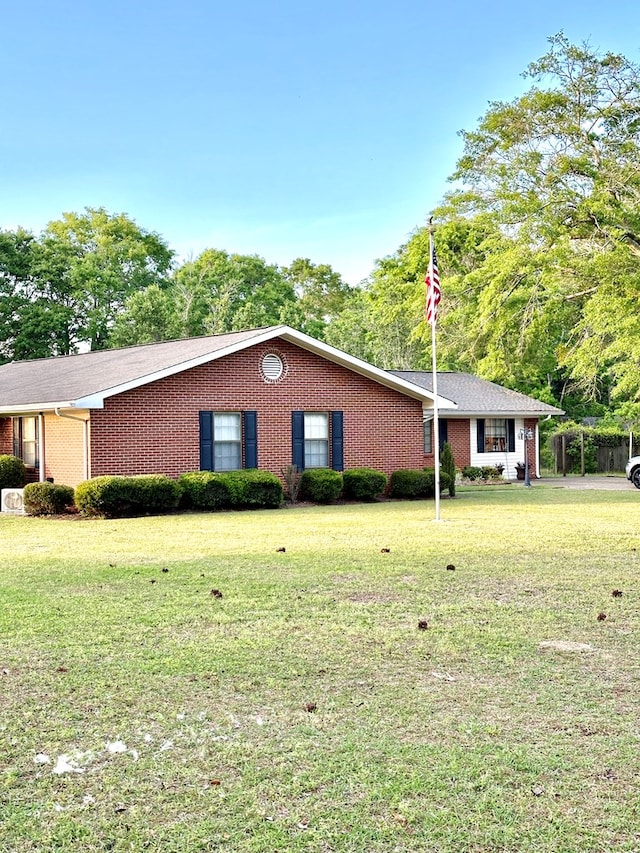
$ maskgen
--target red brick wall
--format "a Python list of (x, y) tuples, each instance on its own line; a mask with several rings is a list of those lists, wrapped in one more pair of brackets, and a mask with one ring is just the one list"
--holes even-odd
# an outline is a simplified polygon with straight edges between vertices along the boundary
[(527, 457), (529, 465), (530, 477), (535, 477), (539, 476), (536, 464), (536, 428), (539, 421), (535, 418), (524, 419), (524, 426), (525, 430), (531, 428), (534, 437), (530, 440), (525, 439)]
[(0, 455), (13, 455), (13, 435), (12, 418), (0, 418)]
[[(453, 419), (447, 418), (447, 441), (451, 446), (456, 467), (460, 468), (470, 464), (470, 423), (469, 419)], [(424, 454), (421, 467), (433, 467), (435, 464), (434, 454)]]
[[(344, 466), (348, 468), (365, 465), (390, 473), (397, 468), (423, 466), (422, 404), (286, 342), (278, 341), (256, 346), (211, 363), (106, 400), (104, 410), (93, 410), (91, 417), (91, 475), (160, 472), (173, 476), (199, 468), (199, 410), (225, 411), (257, 410), (258, 415), (258, 466), (278, 474), (292, 461), (291, 432), (291, 410), (323, 411), (340, 410), (344, 412)], [(281, 354), (287, 366), (287, 373), (278, 383), (270, 384), (263, 380), (260, 369), (262, 355), (274, 351)]]
[(54, 478), (56, 483), (75, 486), (85, 478), (83, 466), (83, 424), (77, 421), (52, 415), (45, 415), (44, 420), (45, 446), (45, 476)]

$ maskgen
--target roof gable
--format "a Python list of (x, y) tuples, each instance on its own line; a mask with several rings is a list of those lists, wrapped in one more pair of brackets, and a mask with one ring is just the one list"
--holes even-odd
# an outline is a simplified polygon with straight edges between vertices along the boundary
[[(281, 338), (381, 384), (426, 403), (433, 402), (433, 393), (429, 390), (365, 362), (287, 326), (273, 326), (264, 328), (205, 337), (187, 339), (31, 361), (16, 362), (0, 366), (0, 413), (9, 413), (70, 408), (86, 409), (103, 407), (105, 399), (216, 360), (225, 356), (276, 338)], [(455, 401), (441, 398), (440, 405), (456, 408)]]

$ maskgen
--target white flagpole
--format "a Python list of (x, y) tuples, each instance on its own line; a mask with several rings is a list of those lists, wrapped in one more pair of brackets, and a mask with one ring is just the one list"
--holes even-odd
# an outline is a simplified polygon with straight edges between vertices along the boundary
[[(434, 397), (433, 406), (434, 417), (433, 422), (433, 443), (435, 478), (435, 521), (440, 521), (440, 470), (439, 447), (439, 426), (436, 347), (436, 316), (437, 306), (434, 305), (431, 320), (432, 373), (432, 385)], [(431, 216), (429, 223), (429, 270), (430, 294), (433, 295), (433, 281), (434, 271), (433, 266), (434, 244), (433, 236), (434, 228)]]

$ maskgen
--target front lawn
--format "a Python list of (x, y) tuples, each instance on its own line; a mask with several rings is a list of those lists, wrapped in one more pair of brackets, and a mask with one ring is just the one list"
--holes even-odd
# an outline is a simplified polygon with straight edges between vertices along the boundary
[(433, 522), (434, 502), (403, 502), (115, 520), (52, 520), (0, 516), (0, 845), (2, 851), (228, 851), (254, 853), (533, 851), (540, 853), (640, 850), (638, 767), (640, 700), (638, 635), (640, 546), (638, 493), (512, 487), (463, 490), (455, 500), (442, 499), (442, 522)]

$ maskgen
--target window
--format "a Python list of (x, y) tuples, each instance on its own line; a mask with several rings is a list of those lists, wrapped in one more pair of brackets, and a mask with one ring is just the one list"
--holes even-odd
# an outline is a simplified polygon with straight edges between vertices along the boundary
[(344, 443), (343, 434), (344, 428), (342, 411), (316, 412), (292, 411), (292, 462), (300, 470), (307, 468), (330, 468), (341, 472), (344, 468)]
[(492, 418), (482, 419), (478, 418), (477, 423), (477, 453), (502, 453), (515, 451), (515, 420), (511, 418)]
[(431, 418), (423, 420), (424, 442), (424, 454), (432, 454), (433, 443), (433, 420)]
[(22, 460), (27, 467), (37, 468), (39, 464), (39, 448), (38, 417), (21, 417), (14, 419), (14, 455)]
[(240, 413), (213, 413), (213, 451), (214, 471), (227, 471), (238, 470), (242, 468), (242, 448), (241, 417)]
[(311, 413), (305, 412), (304, 417), (304, 468), (323, 468), (329, 466), (329, 424), (328, 413)]
[(258, 467), (257, 411), (231, 412), (222, 412), (200, 411), (199, 415), (200, 431), (200, 470), (213, 471), (228, 471), (241, 469)]
[(485, 419), (485, 448), (484, 452), (505, 452), (507, 449), (507, 424), (506, 419)]

